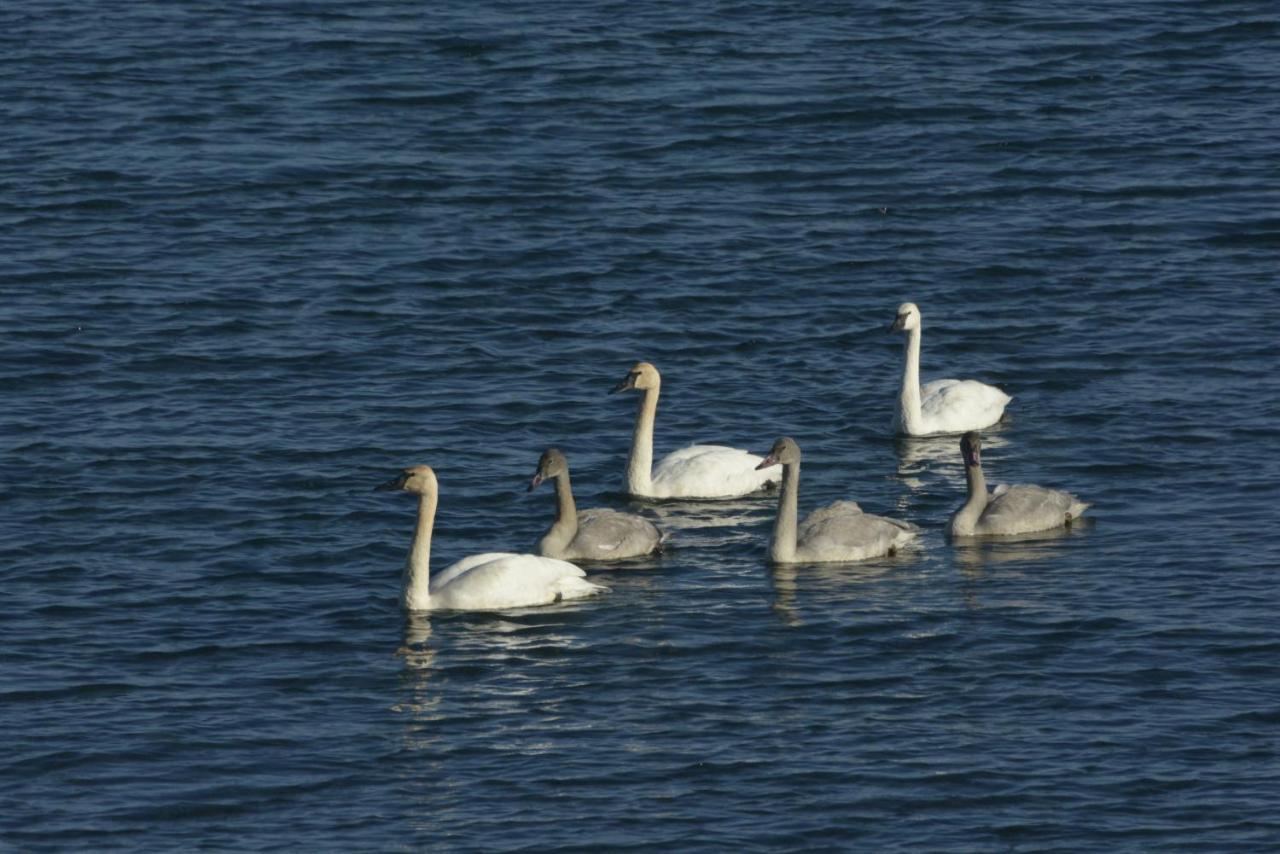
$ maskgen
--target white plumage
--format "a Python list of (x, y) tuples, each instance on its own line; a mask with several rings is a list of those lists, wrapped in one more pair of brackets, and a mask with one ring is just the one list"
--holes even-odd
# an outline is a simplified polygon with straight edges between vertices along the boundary
[(406, 491), (419, 496), (419, 511), (413, 541), (402, 578), (401, 605), (411, 611), (452, 609), (461, 610), (496, 610), (546, 605), (562, 601), (587, 597), (608, 590), (586, 580), (582, 569), (566, 561), (529, 554), (487, 553), (469, 556), (452, 564), (433, 577), (429, 571), (431, 538), (438, 497), (437, 478), (429, 466), (417, 466), (405, 470), (395, 479), (381, 485), (376, 489)]
[(628, 464), (626, 488), (629, 494), (649, 498), (719, 499), (740, 497), (757, 491), (780, 478), (776, 472), (756, 471), (761, 458), (744, 450), (718, 445), (693, 445), (671, 453), (653, 466), (653, 432), (661, 381), (659, 373), (652, 364), (639, 361), (613, 391), (636, 389), (644, 391), (638, 410)]
[(999, 388), (974, 380), (939, 379), (921, 386), (919, 380), (921, 317), (919, 310), (913, 303), (903, 303), (890, 331), (907, 331), (903, 378), (893, 428), (897, 433), (914, 436), (963, 432), (982, 429), (997, 423), (1003, 416), (1005, 408), (1012, 398)]

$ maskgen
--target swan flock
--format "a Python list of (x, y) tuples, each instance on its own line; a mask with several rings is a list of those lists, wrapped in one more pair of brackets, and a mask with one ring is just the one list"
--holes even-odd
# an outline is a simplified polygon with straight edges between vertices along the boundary
[[(567, 457), (556, 447), (543, 452), (527, 489), (531, 492), (548, 480), (554, 483), (556, 516), (532, 553), (488, 552), (461, 558), (433, 575), (428, 568), (440, 486), (434, 470), (425, 464), (407, 468), (375, 489), (407, 493), (417, 497), (417, 519), (401, 581), (400, 605), (408, 611), (490, 611), (542, 606), (597, 596), (609, 588), (593, 581), (571, 560), (622, 568), (661, 552), (666, 536), (645, 515), (602, 507), (579, 511), (574, 500)], [(653, 463), (653, 443), (661, 376), (653, 363), (636, 362), (612, 392), (637, 391), (639, 396), (624, 480), (626, 494), (637, 500), (723, 500), (777, 491), (777, 511), (766, 553), (769, 561), (779, 564), (863, 561), (891, 556), (916, 543), (924, 530), (914, 523), (866, 513), (851, 499), (816, 508), (800, 521), (798, 509), (801, 450), (793, 438), (781, 437), (764, 456), (726, 445), (694, 444), (672, 452)], [(906, 333), (902, 379), (893, 420), (893, 431), (909, 437), (961, 433), (960, 449), (967, 485), (966, 501), (949, 517), (943, 532), (952, 540), (1023, 535), (1071, 527), (1090, 505), (1064, 491), (1026, 484), (1001, 485), (988, 494), (982, 464), (980, 431), (999, 422), (1012, 398), (999, 388), (974, 380), (941, 379), (920, 385), (921, 312), (910, 302), (900, 305), (889, 331)]]

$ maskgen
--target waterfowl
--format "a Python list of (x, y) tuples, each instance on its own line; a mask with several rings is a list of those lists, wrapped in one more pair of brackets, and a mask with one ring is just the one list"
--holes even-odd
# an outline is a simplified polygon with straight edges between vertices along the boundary
[(893, 424), (894, 432), (912, 436), (962, 432), (982, 429), (997, 423), (1003, 416), (1005, 408), (1012, 398), (999, 388), (974, 380), (940, 379), (920, 386), (919, 371), (921, 333), (921, 313), (915, 304), (908, 302), (899, 306), (897, 315), (889, 331), (905, 331), (907, 335), (905, 346), (905, 361), (898, 407)]
[(421, 465), (402, 470), (398, 477), (374, 488), (383, 491), (402, 491), (417, 495), (419, 499), (417, 525), (402, 580), (401, 606), (410, 611), (451, 609), (460, 610), (494, 610), (544, 605), (591, 596), (608, 589), (587, 581), (583, 570), (569, 562), (530, 554), (488, 553), (465, 557), (434, 575), (428, 573), (433, 524), (438, 502), (437, 476), (429, 466)]
[(641, 516), (603, 508), (595, 508), (577, 512), (573, 496), (567, 459), (558, 448), (550, 448), (542, 454), (529, 486), (530, 492), (547, 479), (555, 480), (557, 504), (556, 520), (538, 543), (538, 553), (543, 556), (569, 560), (615, 561), (646, 555), (659, 550), (663, 536), (653, 524)]
[(892, 554), (919, 535), (919, 528), (910, 523), (865, 513), (852, 501), (841, 501), (816, 509), (797, 525), (798, 507), (798, 486), (801, 458), (800, 448), (790, 437), (778, 438), (760, 465), (761, 469), (781, 464), (783, 474), (776, 519), (769, 547), (769, 559), (775, 563), (843, 562), (859, 561)]
[(626, 475), (626, 489), (629, 494), (646, 498), (675, 498), (712, 499), (740, 497), (757, 491), (778, 479), (778, 474), (757, 471), (761, 458), (744, 450), (715, 445), (693, 445), (666, 455), (655, 467), (652, 463), (654, 423), (661, 382), (657, 369), (650, 363), (638, 361), (612, 392), (633, 389), (643, 391), (637, 414)]
[(960, 445), (965, 467), (968, 495), (967, 501), (950, 518), (946, 532), (953, 537), (992, 535), (1015, 535), (1048, 530), (1070, 525), (1083, 514), (1089, 506), (1070, 493), (1034, 485), (1000, 485), (988, 496), (981, 461), (981, 441), (977, 432), (968, 432), (961, 437)]

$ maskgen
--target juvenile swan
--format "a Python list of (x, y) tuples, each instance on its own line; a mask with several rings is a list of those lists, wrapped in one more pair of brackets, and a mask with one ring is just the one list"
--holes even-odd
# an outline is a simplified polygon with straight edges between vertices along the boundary
[(965, 467), (969, 500), (951, 516), (946, 532), (953, 537), (984, 535), (1014, 535), (1047, 530), (1071, 525), (1090, 505), (1065, 492), (1033, 485), (1000, 485), (990, 497), (987, 492), (980, 456), (980, 436), (975, 432), (968, 432), (961, 438), (960, 445)]
[(626, 490), (632, 495), (651, 498), (733, 498), (753, 493), (778, 479), (776, 474), (756, 471), (761, 458), (746, 451), (718, 445), (693, 445), (674, 452), (652, 467), (653, 429), (661, 382), (659, 373), (651, 363), (638, 362), (613, 390), (637, 389), (644, 392), (637, 414), (627, 472)]
[(940, 379), (920, 386), (919, 369), (921, 330), (921, 316), (917, 305), (908, 302), (899, 306), (897, 315), (889, 331), (906, 331), (905, 362), (898, 410), (894, 417), (893, 428), (897, 433), (914, 436), (979, 430), (999, 422), (1011, 397), (998, 388), (973, 380)]
[(573, 498), (567, 461), (561, 451), (552, 447), (543, 453), (529, 487), (530, 492), (547, 479), (555, 479), (557, 503), (556, 520), (539, 543), (538, 551), (542, 556), (570, 560), (612, 561), (646, 555), (659, 549), (662, 537), (658, 529), (642, 516), (601, 508), (585, 510), (579, 516)]
[(792, 439), (783, 436), (775, 442), (769, 454), (760, 464), (760, 468), (781, 464), (783, 472), (777, 515), (769, 550), (769, 559), (775, 563), (840, 562), (859, 561), (893, 553), (918, 535), (920, 529), (913, 524), (864, 513), (854, 501), (839, 501), (815, 510), (797, 527), (798, 484), (802, 451)]
[(488, 553), (466, 557), (433, 576), (429, 576), (429, 554), (438, 494), (437, 479), (432, 469), (425, 465), (404, 469), (398, 478), (377, 486), (377, 490), (397, 490), (416, 494), (419, 498), (418, 521), (402, 581), (401, 606), (410, 611), (450, 609), (463, 610), (493, 610), (543, 605), (590, 596), (608, 589), (585, 580), (583, 570), (566, 561), (526, 554)]

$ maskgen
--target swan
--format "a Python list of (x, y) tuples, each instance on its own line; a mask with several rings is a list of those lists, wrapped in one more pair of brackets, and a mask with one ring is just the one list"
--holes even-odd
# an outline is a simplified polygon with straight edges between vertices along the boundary
[(778, 479), (777, 474), (757, 471), (761, 458), (744, 450), (714, 445), (692, 445), (667, 455), (656, 466), (652, 466), (653, 429), (661, 381), (657, 369), (650, 363), (639, 361), (611, 392), (633, 389), (644, 391), (637, 413), (626, 477), (626, 490), (631, 495), (648, 498), (686, 498), (715, 499), (740, 497), (757, 491)]
[(1070, 526), (1090, 505), (1066, 492), (1033, 485), (999, 485), (992, 495), (988, 495), (980, 457), (981, 440), (977, 432), (967, 432), (961, 439), (960, 445), (967, 479), (968, 500), (951, 516), (946, 532), (953, 537), (984, 535), (1016, 535)]
[(773, 563), (849, 562), (889, 555), (918, 536), (920, 529), (914, 524), (864, 513), (854, 501), (839, 501), (812, 511), (797, 528), (798, 485), (801, 459), (801, 450), (790, 437), (778, 438), (759, 468), (781, 465), (783, 473), (777, 515), (769, 550), (769, 558)]
[(957, 433), (989, 427), (1000, 420), (1011, 397), (998, 388), (975, 380), (940, 379), (932, 381), (921, 387), (919, 381), (921, 315), (917, 305), (908, 302), (899, 306), (897, 316), (888, 331), (906, 331), (905, 362), (898, 411), (894, 416), (893, 428), (897, 433), (914, 436), (948, 433)]
[(582, 569), (566, 561), (527, 554), (487, 553), (463, 558), (433, 576), (429, 575), (430, 546), (438, 495), (437, 477), (429, 466), (421, 465), (403, 470), (397, 478), (375, 487), (379, 491), (405, 491), (419, 496), (418, 520), (402, 581), (401, 606), (410, 611), (451, 609), (460, 610), (495, 610), (552, 604), (565, 600), (584, 598), (608, 590), (586, 580)]
[(570, 560), (612, 561), (647, 555), (660, 549), (662, 535), (652, 523), (640, 516), (603, 508), (585, 510), (578, 515), (572, 493), (568, 463), (562, 452), (556, 448), (550, 448), (542, 454), (528, 489), (532, 491), (547, 479), (555, 479), (557, 503), (556, 520), (539, 542), (538, 551), (541, 556)]

